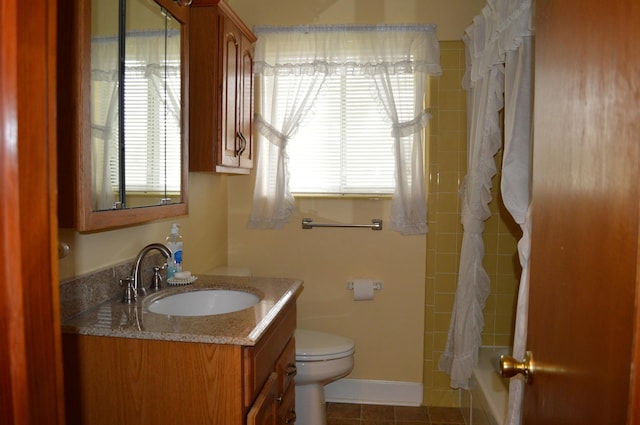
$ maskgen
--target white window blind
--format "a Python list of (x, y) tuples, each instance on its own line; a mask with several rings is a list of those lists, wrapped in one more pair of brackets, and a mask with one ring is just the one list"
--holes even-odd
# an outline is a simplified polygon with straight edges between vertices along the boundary
[[(133, 72), (125, 74), (125, 105), (124, 116), (126, 146), (125, 169), (127, 192), (152, 192), (179, 191), (181, 179), (180, 169), (181, 161), (181, 133), (178, 124), (165, 108), (161, 98), (162, 86), (160, 92), (152, 87), (153, 80), (143, 74)], [(127, 67), (138, 68), (137, 64), (127, 63)], [(113, 182), (117, 182), (117, 175), (112, 175)], [(179, 61), (169, 65), (179, 66)]]
[[(327, 77), (310, 114), (289, 144), (288, 150), (290, 161), (290, 185), (292, 193), (313, 194), (393, 194), (395, 187), (395, 162), (393, 150), (394, 142), (391, 132), (391, 123), (386, 119), (372, 87), (371, 78), (364, 75), (353, 75), (344, 72)], [(414, 75), (401, 74), (392, 79), (394, 92), (399, 94), (396, 105), (400, 117), (412, 117), (414, 113)], [(296, 78), (292, 76), (280, 76), (279, 84), (287, 84), (286, 80)], [(411, 152), (403, 152), (408, 161)]]

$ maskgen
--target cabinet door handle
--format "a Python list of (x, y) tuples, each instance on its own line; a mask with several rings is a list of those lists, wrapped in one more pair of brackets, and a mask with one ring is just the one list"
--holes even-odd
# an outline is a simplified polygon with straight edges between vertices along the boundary
[(287, 424), (294, 423), (296, 420), (296, 416), (295, 409), (294, 411), (293, 409), (289, 411), (289, 415), (285, 420), (285, 424)]
[(238, 142), (238, 146), (235, 150), (234, 154), (235, 156), (239, 156), (241, 154), (242, 146), (242, 141), (241, 134), (240, 132), (236, 132), (236, 139)]
[(237, 156), (241, 156), (242, 154), (246, 149), (247, 143), (246, 139), (242, 133), (241, 132), (237, 132), (236, 137), (240, 139), (240, 146), (236, 153)]
[(289, 377), (290, 376), (295, 376), (297, 373), (297, 369), (295, 364), (289, 364), (285, 369), (285, 375)]
[(247, 146), (247, 142), (246, 138), (243, 134), (242, 132), (241, 134), (240, 132), (243, 143), (242, 152), (243, 154), (246, 150)]

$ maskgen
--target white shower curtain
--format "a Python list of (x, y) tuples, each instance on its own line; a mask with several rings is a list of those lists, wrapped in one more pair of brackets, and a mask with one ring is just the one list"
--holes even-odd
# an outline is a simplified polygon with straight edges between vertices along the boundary
[[(530, 206), (531, 140), (533, 69), (533, 32), (531, 22), (531, 0), (491, 0), (466, 31), (464, 38), (467, 51), (467, 71), (464, 84), (468, 92), (468, 171), (462, 190), (463, 201), (462, 220), (464, 231), (458, 284), (447, 345), (439, 363), (440, 369), (450, 374), (452, 388), (469, 388), (469, 379), (476, 364), (483, 325), (482, 309), (489, 292), (489, 279), (482, 267), (484, 248), (482, 240), (483, 223), (489, 216), (491, 178), (496, 172), (493, 156), (501, 146), (499, 112), (504, 98), (505, 133), (501, 189), (505, 205), (523, 231), (523, 236), (518, 245), (522, 273), (519, 291), (514, 342), (514, 357), (523, 358), (526, 341), (526, 321), (528, 301), (528, 262), (530, 242), (530, 222), (527, 212)], [(514, 379), (510, 387), (508, 425), (519, 425), (523, 385), (522, 379)]]
[[(503, 70), (501, 65), (495, 65), (482, 79), (467, 87), (469, 104), (471, 104), (468, 128), (468, 172), (464, 180), (461, 192), (462, 200), (462, 222), (464, 230), (460, 258), (458, 283), (446, 349), (440, 359), (439, 368), (450, 375), (452, 387), (468, 389), (470, 376), (477, 362), (478, 348), (481, 343), (481, 333), (484, 325), (483, 314), (486, 299), (490, 291), (489, 278), (482, 265), (484, 254), (484, 246), (482, 238), (484, 223), (491, 215), (488, 204), (491, 200), (491, 179), (496, 173), (494, 156), (501, 146), (501, 135), (498, 123), (498, 113), (502, 107)], [(469, 39), (465, 38), (468, 46)]]
[[(531, 201), (531, 162), (532, 136), (533, 98), (533, 36), (529, 31), (518, 40), (519, 47), (507, 53), (505, 69), (505, 142), (503, 160), (501, 188), (504, 204), (514, 219), (521, 227), (523, 234), (518, 244), (519, 259), (522, 269), (517, 304), (512, 356), (518, 360), (523, 359), (526, 349), (528, 305), (529, 281), (529, 265), (531, 222), (529, 213)], [(518, 425), (521, 421), (521, 405), (525, 382), (520, 374), (510, 380), (509, 405), (506, 425)]]

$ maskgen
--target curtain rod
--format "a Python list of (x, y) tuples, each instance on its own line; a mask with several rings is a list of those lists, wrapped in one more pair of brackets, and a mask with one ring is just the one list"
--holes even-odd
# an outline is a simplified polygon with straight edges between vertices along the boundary
[(310, 25), (288, 26), (257, 26), (252, 29), (254, 33), (299, 32), (317, 32), (360, 31), (422, 31), (435, 32), (437, 27), (435, 24), (380, 24), (358, 25), (346, 24), (324, 25)]

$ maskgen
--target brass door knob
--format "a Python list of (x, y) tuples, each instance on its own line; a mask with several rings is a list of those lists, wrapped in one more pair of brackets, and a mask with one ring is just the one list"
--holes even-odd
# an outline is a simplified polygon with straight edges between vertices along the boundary
[(526, 383), (531, 383), (533, 378), (534, 365), (532, 352), (527, 351), (523, 360), (519, 362), (512, 357), (503, 355), (500, 358), (500, 367), (501, 377), (510, 378), (518, 374), (523, 374)]

